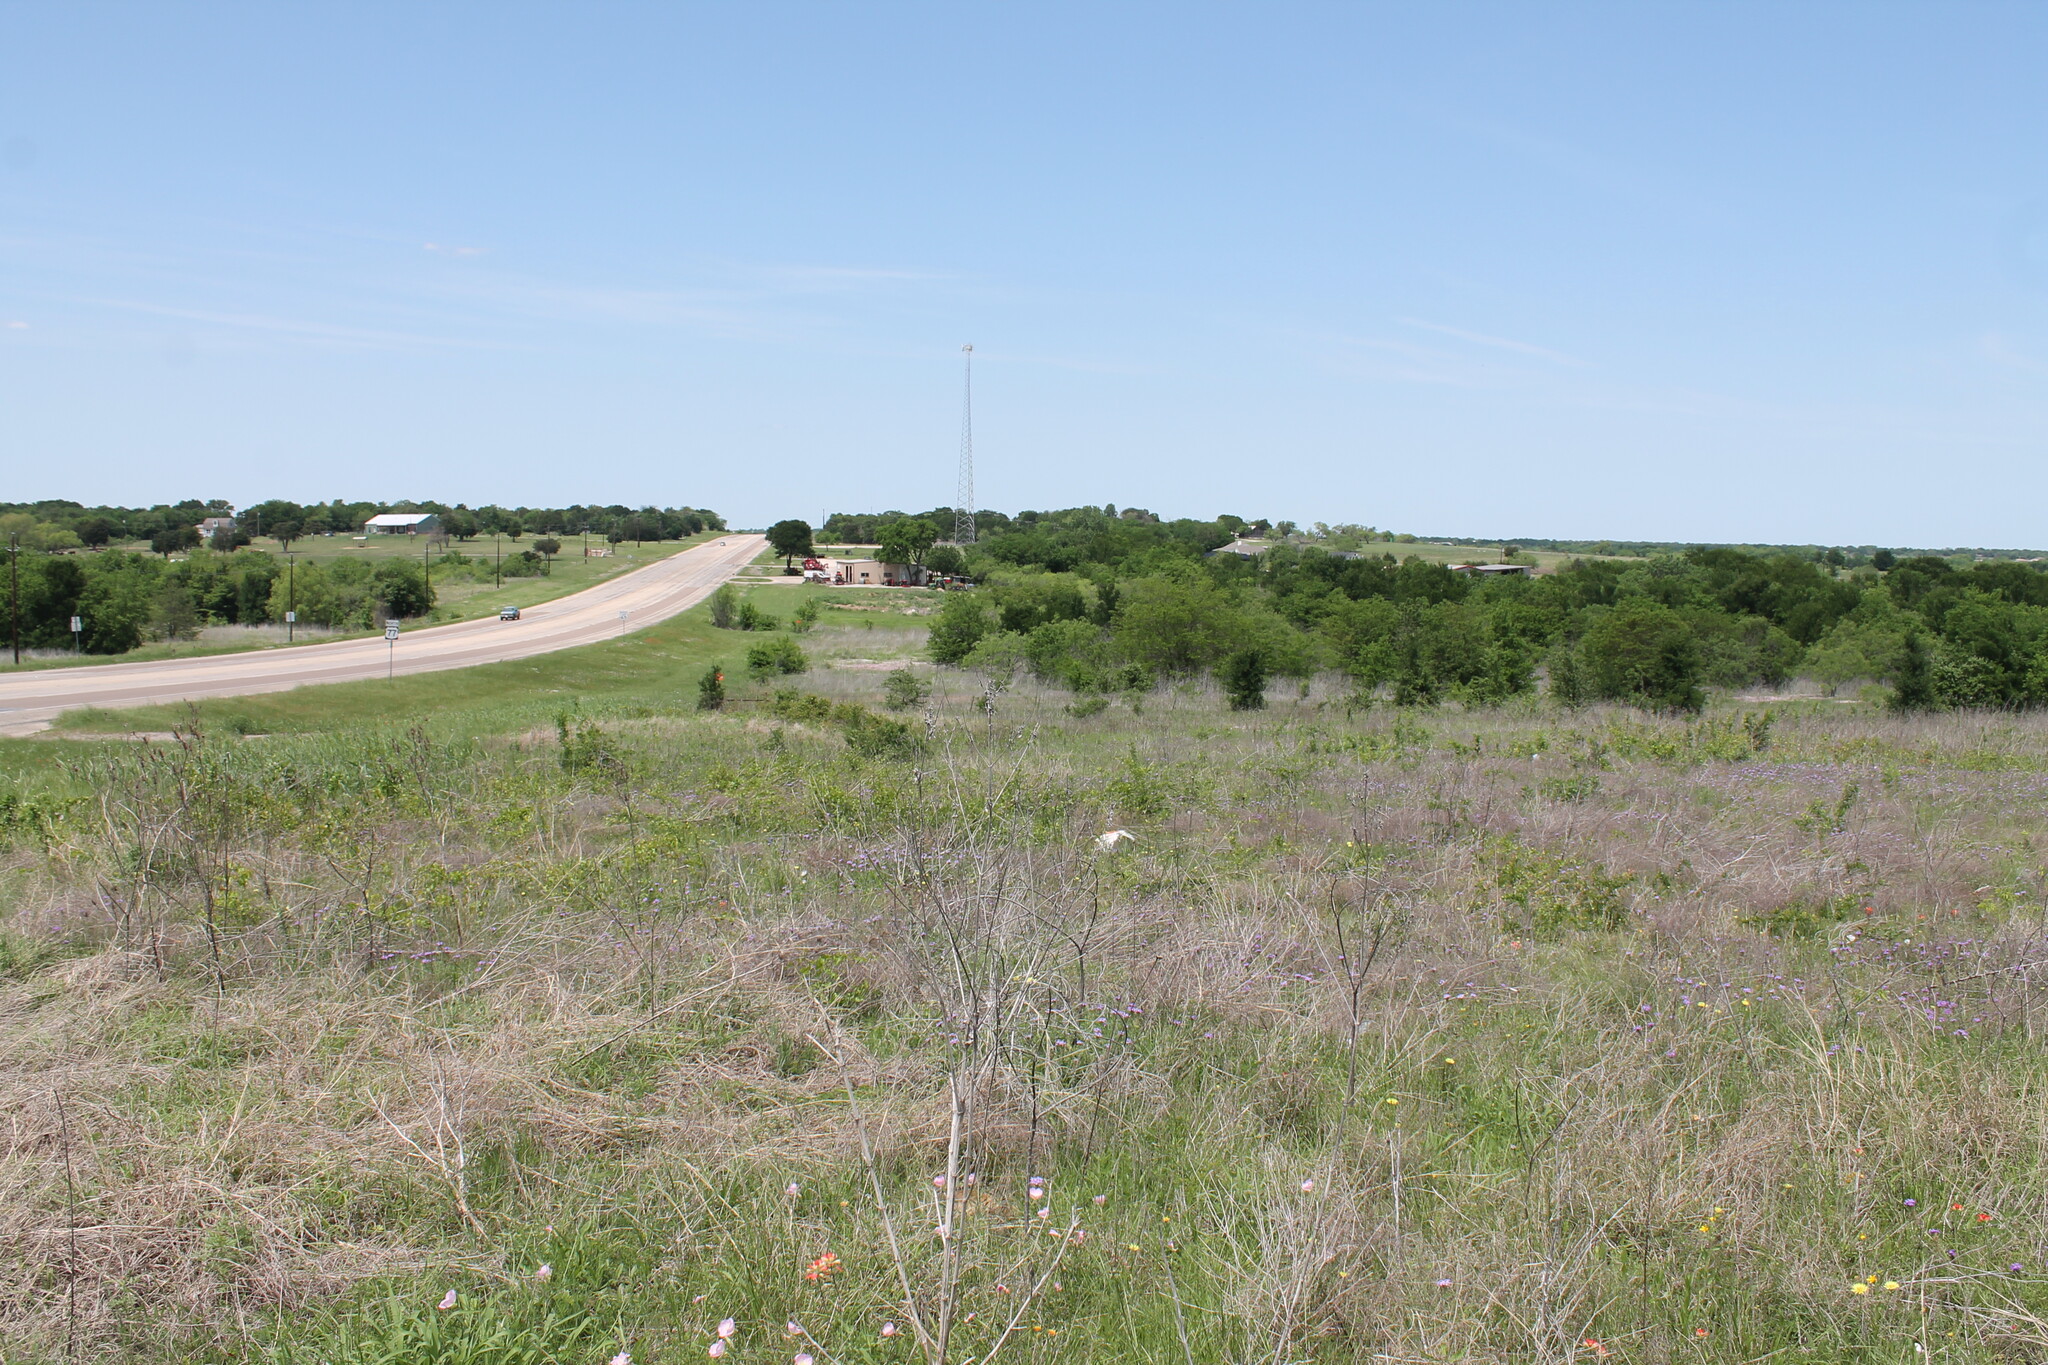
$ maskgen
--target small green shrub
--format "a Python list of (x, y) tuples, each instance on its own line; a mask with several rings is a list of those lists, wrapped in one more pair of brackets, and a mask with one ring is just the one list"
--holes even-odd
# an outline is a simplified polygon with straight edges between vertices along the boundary
[(1510, 841), (1501, 841), (1489, 853), (1491, 879), (1506, 928), (1542, 936), (1572, 931), (1614, 931), (1627, 922), (1628, 908), (1623, 893), (1634, 879), (1629, 875), (1609, 872), (1604, 866), (1570, 854), (1531, 849)]
[(834, 708), (832, 703), (824, 697), (791, 689), (778, 689), (770, 703), (770, 710), (777, 718), (794, 722), (817, 724), (824, 723), (832, 718)]
[(1766, 911), (1738, 915), (1735, 920), (1739, 925), (1779, 938), (1806, 940), (1821, 937), (1838, 925), (1860, 917), (1863, 904), (1861, 897), (1852, 893), (1830, 899), (1797, 899)]
[(779, 675), (791, 675), (808, 671), (809, 663), (806, 653), (794, 640), (784, 636), (750, 647), (747, 653), (747, 667), (749, 674), (757, 680)]
[(712, 624), (719, 629), (730, 629), (734, 627), (739, 609), (739, 592), (728, 582), (722, 585), (711, 594), (708, 604)]
[(890, 710), (905, 710), (916, 706), (924, 701), (931, 691), (930, 684), (918, 678), (911, 670), (905, 668), (892, 671), (886, 677), (884, 683), (885, 703)]
[(1587, 802), (1600, 792), (1600, 780), (1596, 773), (1582, 772), (1566, 776), (1547, 779), (1540, 783), (1538, 790), (1545, 799), (1560, 803), (1575, 804)]
[(723, 672), (720, 666), (714, 665), (701, 675), (698, 684), (697, 710), (702, 711), (722, 709), (726, 697)]

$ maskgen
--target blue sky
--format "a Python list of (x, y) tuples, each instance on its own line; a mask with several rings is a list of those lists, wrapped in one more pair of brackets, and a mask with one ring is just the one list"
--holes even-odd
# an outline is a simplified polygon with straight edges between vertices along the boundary
[(1009, 509), (1104, 502), (1482, 535), (2041, 546), (2048, 475), (2048, 7), (1984, 5), (869, 5), (165, 4), (0, 4), (0, 498), (419, 497), (539, 504), (576, 500), (706, 504), (747, 525), (783, 516), (952, 501), (962, 344), (974, 342), (980, 503)]

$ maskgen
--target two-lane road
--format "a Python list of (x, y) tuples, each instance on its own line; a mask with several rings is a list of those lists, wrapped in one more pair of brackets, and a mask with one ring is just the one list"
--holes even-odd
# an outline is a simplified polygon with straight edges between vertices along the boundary
[(288, 690), (302, 685), (383, 678), (387, 671), (409, 675), (522, 658), (601, 641), (647, 627), (697, 604), (758, 554), (766, 542), (760, 535), (728, 535), (572, 595), (527, 608), (519, 622), (472, 621), (405, 632), (392, 647), (382, 637), (182, 660), (48, 669), (0, 676), (0, 735), (20, 736), (45, 728), (60, 711), (78, 707), (125, 707)]

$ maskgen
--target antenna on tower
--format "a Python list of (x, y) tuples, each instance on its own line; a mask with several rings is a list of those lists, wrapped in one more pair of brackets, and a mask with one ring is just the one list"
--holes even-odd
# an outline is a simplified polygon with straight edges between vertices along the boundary
[(962, 349), (965, 369), (958, 477), (954, 512), (953, 543), (965, 546), (975, 542), (972, 424), (972, 344), (963, 344)]

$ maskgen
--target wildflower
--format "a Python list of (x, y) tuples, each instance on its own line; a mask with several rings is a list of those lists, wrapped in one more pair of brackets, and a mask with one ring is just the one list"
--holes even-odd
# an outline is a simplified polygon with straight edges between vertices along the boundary
[(1858, 1295), (1864, 1295), (1868, 1293), (1868, 1285), (1859, 1282), (1850, 1286), (1850, 1293)]
[(1041, 1208), (1037, 1210), (1036, 1217), (1042, 1220), (1049, 1218), (1050, 1212), (1050, 1208)]
[(1448, 1288), (1452, 1287), (1453, 1281), (1447, 1278), (1439, 1279), (1435, 1282), (1437, 1288)]
[(834, 1253), (826, 1252), (812, 1262), (806, 1270), (806, 1278), (815, 1282), (831, 1275), (841, 1268), (842, 1262)]
[(716, 1330), (717, 1336), (722, 1339), (729, 1339), (736, 1334), (737, 1326), (735, 1319), (728, 1317), (719, 1323)]
[(786, 1320), (785, 1329), (786, 1335), (793, 1339), (801, 1338), (806, 1335), (805, 1329), (794, 1320)]
[(796, 1182), (790, 1182), (786, 1188), (785, 1192), (788, 1197), (793, 1198), (798, 1197), (801, 1191), (801, 1186)]
[(609, 1365), (632, 1365), (632, 1360), (629, 1352), (622, 1350), (610, 1359)]
[(1044, 1191), (1039, 1188), (1033, 1188), (1028, 1191), (1029, 1199), (1035, 1201), (1044, 1198)]
[(1586, 1337), (1580, 1344), (1582, 1349), (1592, 1352), (1596, 1358), (1604, 1359), (1610, 1355), (1611, 1351), (1598, 1339), (1591, 1337)]
[(804, 1352), (799, 1352), (793, 1358), (793, 1365), (814, 1365), (814, 1358), (810, 1353)]
[(1399, 1104), (1398, 1098), (1390, 1097), (1386, 1099), (1385, 1103), (1390, 1106), (1394, 1106)]
[(1977, 1221), (1981, 1223), (1991, 1221), (1994, 1216), (1988, 1212), (1980, 1212), (1977, 1216)]
[(707, 1353), (710, 1358), (721, 1358), (727, 1354), (728, 1347), (725, 1339), (716, 1339), (710, 1345)]
[(1305, 1194), (1312, 1193), (1316, 1184), (1313, 1179), (1307, 1179), (1301, 1182), (1300, 1188), (1301, 1192)]
[(933, 1181), (934, 1188), (942, 1190), (946, 1187), (946, 1178), (944, 1175), (934, 1176)]
[(458, 1292), (451, 1288), (437, 1306), (438, 1310), (447, 1311), (455, 1308), (458, 1301)]
[(1896, 1281), (1886, 1281), (1882, 1287), (1887, 1291), (1896, 1291), (1900, 1289), (1900, 1284)]
[(880, 1330), (880, 1335), (884, 1338), (892, 1337), (897, 1334), (898, 1330), (896, 1324), (892, 1321), (885, 1321)]
[(1964, 1205), (1960, 1203), (1952, 1203), (1950, 1207), (1950, 1211), (1963, 1211)]
[(1911, 1208), (1917, 1206), (1917, 1200), (1910, 1198), (1908, 1198), (1903, 1201), (1905, 1207)]
[(1099, 1194), (1093, 1197), (1093, 1203), (1098, 1206), (1102, 1206), (1106, 1205), (1108, 1196), (1105, 1194)]
[(1710, 1334), (1709, 1329), (1703, 1327), (1695, 1328), (1695, 1336), (1698, 1338), (1707, 1338)]
[(2010, 1263), (2009, 1270), (2014, 1273), (2020, 1273), (2024, 1268), (2023, 1263)]

